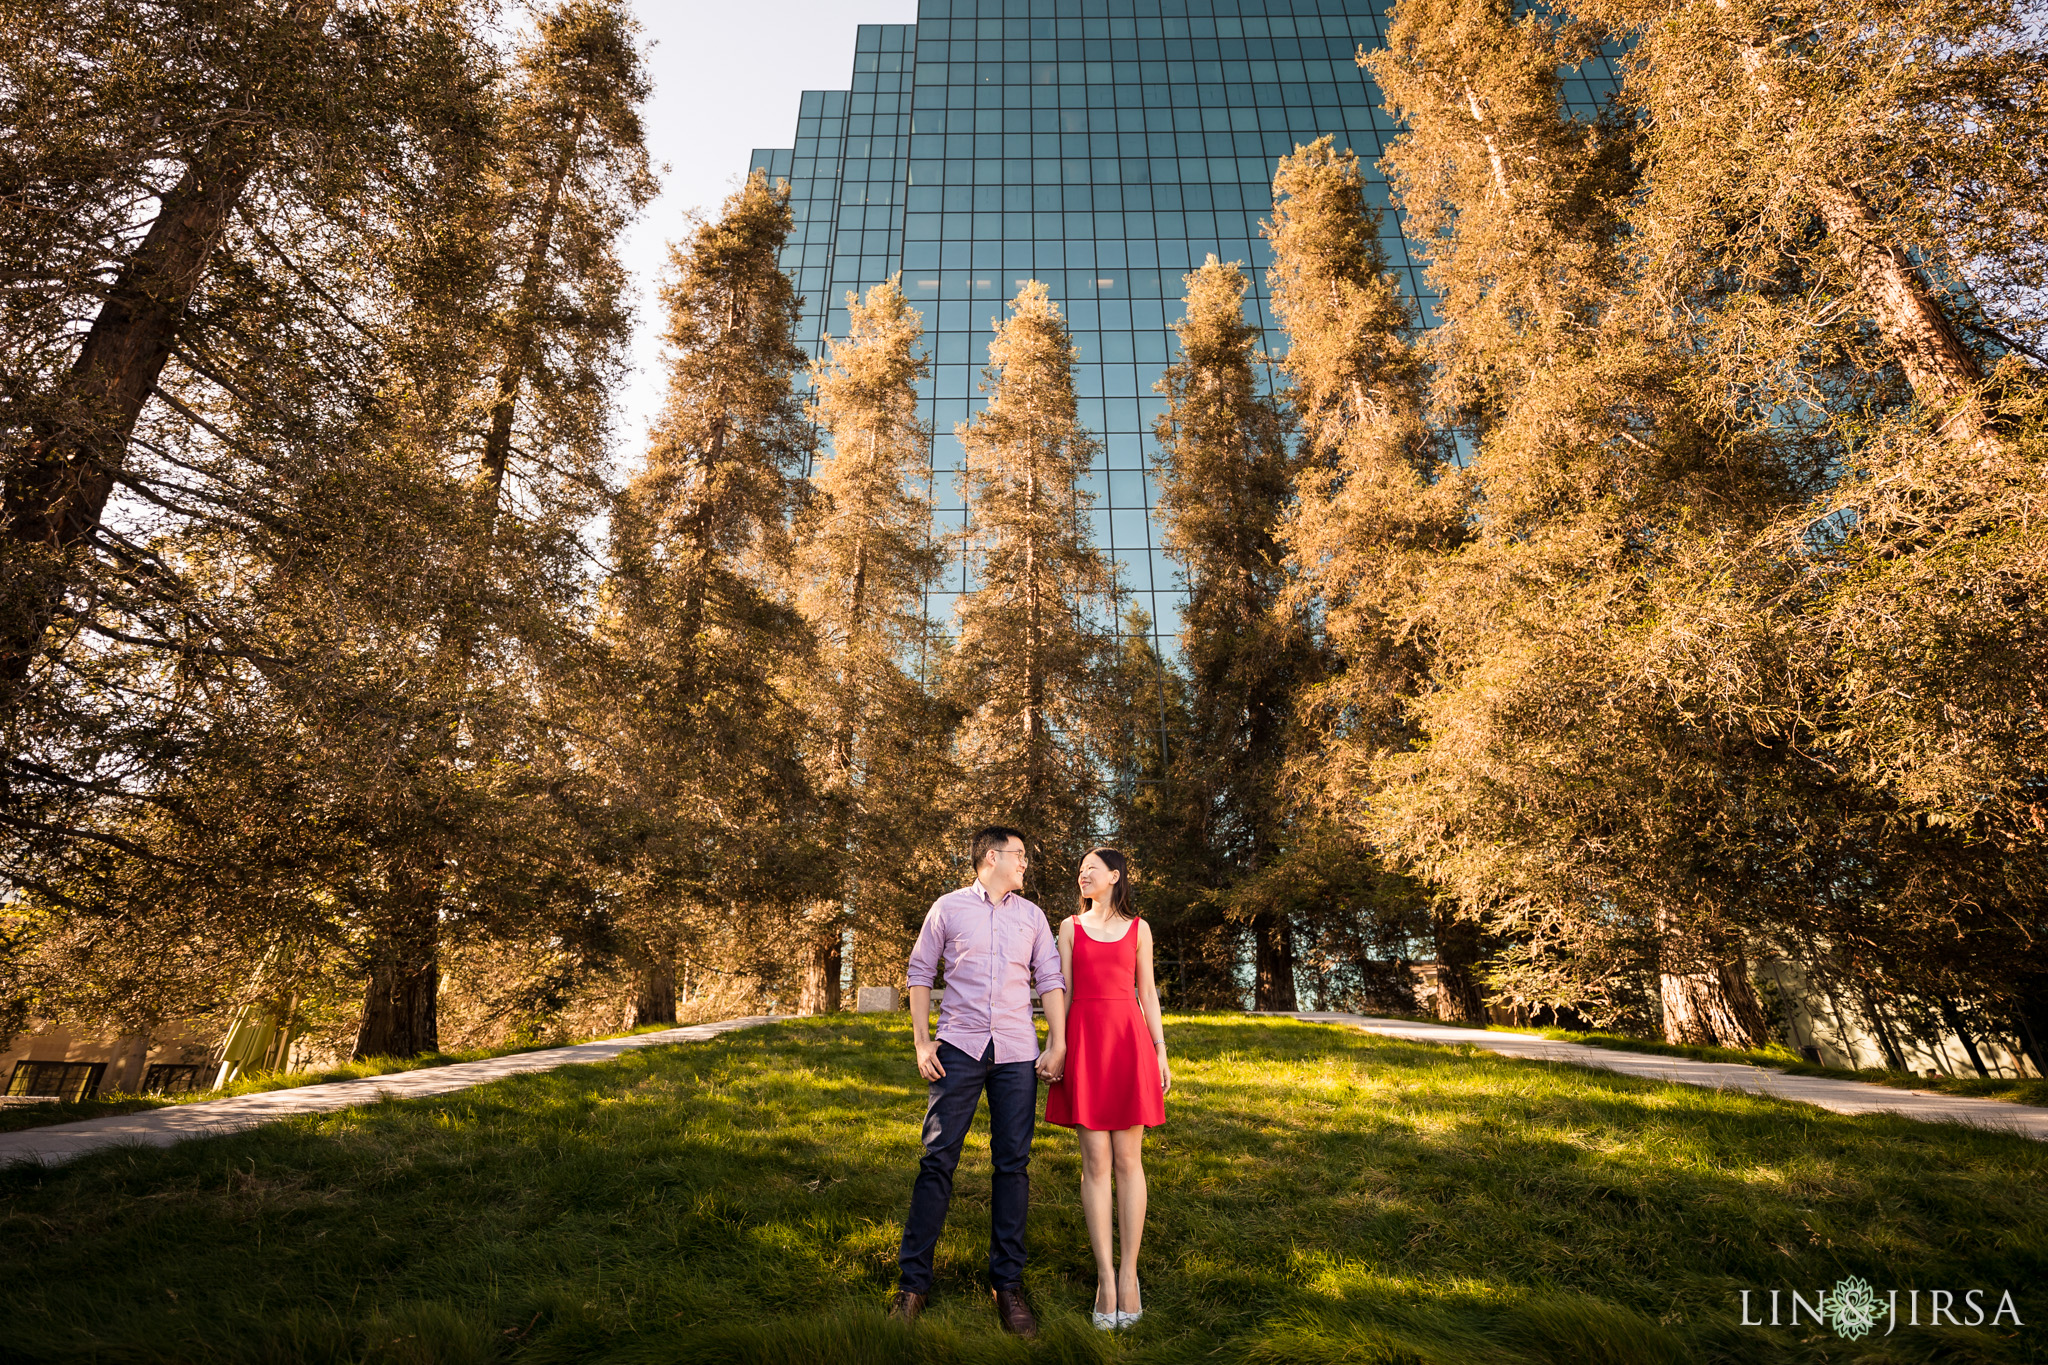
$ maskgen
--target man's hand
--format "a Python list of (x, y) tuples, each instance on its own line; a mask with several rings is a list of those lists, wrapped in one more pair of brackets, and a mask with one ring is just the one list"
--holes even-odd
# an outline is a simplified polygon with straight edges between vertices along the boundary
[(930, 1082), (935, 1082), (946, 1075), (945, 1069), (939, 1059), (937, 1041), (917, 1038), (914, 1042), (918, 1069), (923, 1078)]
[(1040, 1056), (1036, 1065), (1037, 1074), (1049, 1082), (1060, 1081), (1063, 1076), (1066, 1051), (1064, 1044), (1049, 1046)]

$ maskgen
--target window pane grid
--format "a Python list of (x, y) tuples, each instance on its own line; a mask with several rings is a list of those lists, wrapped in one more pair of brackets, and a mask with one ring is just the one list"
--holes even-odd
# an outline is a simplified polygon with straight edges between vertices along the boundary
[[(1252, 281), (1246, 316), (1277, 350), (1263, 273), (1272, 259), (1259, 227), (1270, 216), (1273, 163), (1295, 146), (1328, 134), (1372, 169), (1394, 129), (1351, 54), (1380, 46), (1386, 0), (921, 0), (917, 24), (860, 26), (849, 90), (804, 92), (792, 147), (755, 152), (754, 164), (792, 181), (797, 228), (784, 257), (806, 299), (801, 341), (814, 355), (847, 325), (842, 299), (901, 271), (907, 297), (924, 315), (933, 375), (923, 386), (925, 418), (935, 431), (930, 465), (937, 535), (960, 530), (959, 445), (952, 428), (977, 408), (989, 329), (1023, 278), (1042, 278), (1068, 318), (1081, 353), (1076, 378), (1084, 417), (1102, 440), (1105, 454), (1082, 487), (1096, 499), (1090, 522), (1135, 604), (1150, 613), (1160, 648), (1174, 654), (1183, 585), (1156, 538), (1153, 424), (1165, 405), (1153, 387), (1172, 354), (1185, 274), (1210, 253), (1243, 263)], [(1610, 65), (1601, 61), (1567, 77), (1564, 100), (1574, 113), (1591, 112), (1616, 84)], [(1390, 265), (1432, 321), (1420, 271), (1390, 213), (1382, 231)], [(943, 630), (974, 575), (956, 556), (926, 610)], [(1370, 178), (1367, 202), (1385, 208), (1386, 184)]]

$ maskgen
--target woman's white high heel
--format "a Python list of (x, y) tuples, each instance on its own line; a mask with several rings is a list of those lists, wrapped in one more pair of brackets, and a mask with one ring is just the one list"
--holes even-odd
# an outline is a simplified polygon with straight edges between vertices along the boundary
[(1117, 1328), (1126, 1328), (1136, 1325), (1143, 1315), (1143, 1310), (1131, 1313), (1124, 1313), (1120, 1311), (1115, 1315)]
[(1114, 1330), (1122, 1325), (1121, 1320), (1123, 1315), (1119, 1313), (1106, 1313), (1095, 1311), (1091, 1314), (1094, 1326), (1099, 1330), (1106, 1331)]

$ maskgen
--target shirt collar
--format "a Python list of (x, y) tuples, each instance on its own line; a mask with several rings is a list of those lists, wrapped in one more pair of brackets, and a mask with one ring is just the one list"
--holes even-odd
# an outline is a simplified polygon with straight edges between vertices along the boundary
[(977, 878), (970, 883), (971, 891), (990, 905), (1000, 906), (1017, 893), (1007, 891), (1001, 901), (990, 897), (982, 883)]

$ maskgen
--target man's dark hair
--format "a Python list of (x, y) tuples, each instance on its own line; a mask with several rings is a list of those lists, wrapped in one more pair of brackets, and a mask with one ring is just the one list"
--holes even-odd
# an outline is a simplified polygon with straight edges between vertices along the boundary
[(1001, 847), (1014, 838), (1028, 847), (1028, 839), (1020, 830), (1004, 826), (992, 825), (981, 829), (974, 834), (971, 841), (971, 857), (973, 869), (978, 873), (990, 851)]

